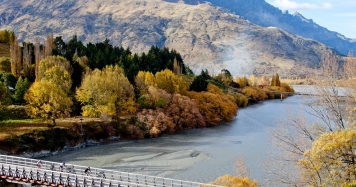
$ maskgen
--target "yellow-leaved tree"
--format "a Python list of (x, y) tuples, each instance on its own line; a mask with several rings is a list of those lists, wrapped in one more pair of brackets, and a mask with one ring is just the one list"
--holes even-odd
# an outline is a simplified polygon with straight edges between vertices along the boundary
[(136, 77), (135, 78), (136, 89), (139, 91), (139, 95), (143, 95), (148, 93), (148, 90), (149, 86), (154, 86), (155, 84), (155, 78), (153, 74), (151, 72), (139, 71)]
[(82, 103), (83, 116), (89, 116), (98, 117), (103, 114), (116, 115), (123, 114), (132, 113), (136, 112), (136, 107), (133, 87), (125, 76), (123, 69), (117, 66), (107, 66), (102, 70), (96, 69), (93, 71), (86, 73), (83, 79), (82, 84), (76, 91), (76, 97), (78, 101)]
[(28, 115), (34, 118), (49, 119), (54, 119), (69, 116), (73, 104), (72, 100), (70, 96), (70, 90), (72, 83), (69, 71), (71, 67), (68, 61), (62, 57), (54, 56), (49, 56), (39, 62), (39, 68), (40, 70), (35, 82), (31, 86), (28, 91), (23, 98), (29, 103), (26, 107), (26, 111)]
[(175, 93), (185, 95), (187, 94), (187, 90), (188, 88), (187, 84), (182, 77), (180, 77), (177, 75), (176, 75), (171, 71), (167, 69), (166, 70), (159, 72), (158, 71), (155, 75), (155, 79), (157, 88), (162, 89), (168, 92), (169, 93)]
[(72, 74), (73, 70), (71, 66), (69, 61), (65, 58), (61, 56), (49, 56), (41, 60), (38, 66), (38, 71), (36, 75), (36, 80), (41, 80), (43, 76), (44, 76), (47, 74), (47, 70), (50, 69), (55, 66), (58, 66), (67, 71), (69, 74), (70, 75)]
[(346, 182), (350, 182), (356, 179), (356, 174), (355, 176), (356, 168), (356, 156), (354, 152), (354, 149), (356, 145), (356, 130), (346, 129), (336, 132), (332, 132), (326, 133), (317, 138), (313, 143), (311, 149), (305, 151), (303, 159), (299, 160), (299, 164), (302, 168), (302, 177), (312, 186), (340, 186)]
[(26, 108), (27, 114), (33, 118), (46, 119), (55, 119), (63, 117), (69, 116), (71, 109), (72, 104), (73, 104), (71, 99), (65, 91), (58, 86), (50, 82), (46, 81), (36, 81), (32, 85), (28, 91), (25, 95), (25, 100), (29, 103)]
[(218, 178), (213, 182), (211, 182), (211, 184), (216, 185), (230, 187), (257, 187), (258, 185), (256, 181), (251, 180), (247, 177), (242, 178), (234, 176), (227, 174), (229, 175), (225, 175)]

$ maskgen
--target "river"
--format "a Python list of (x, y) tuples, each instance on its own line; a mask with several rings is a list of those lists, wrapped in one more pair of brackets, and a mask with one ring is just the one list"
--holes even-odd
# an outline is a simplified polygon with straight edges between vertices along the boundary
[(274, 100), (269, 100), (243, 108), (239, 109), (238, 114), (231, 123), (227, 123), (216, 127), (190, 130), (178, 134), (170, 135), (166, 135), (158, 138), (135, 141), (127, 141), (97, 146), (69, 152), (63, 154), (45, 158), (47, 160), (90, 166), (151, 175), (168, 177), (178, 179), (199, 182), (209, 182), (213, 181), (218, 177), (227, 174), (235, 174), (234, 161), (235, 157), (243, 157), (251, 174), (250, 178), (255, 179), (262, 185), (268, 175), (268, 170), (265, 166), (272, 149), (269, 130), (275, 127), (279, 120), (286, 118), (289, 111), (303, 112), (300, 108), (303, 102), (302, 96), (296, 95), (287, 98), (282, 101), (278, 99)]

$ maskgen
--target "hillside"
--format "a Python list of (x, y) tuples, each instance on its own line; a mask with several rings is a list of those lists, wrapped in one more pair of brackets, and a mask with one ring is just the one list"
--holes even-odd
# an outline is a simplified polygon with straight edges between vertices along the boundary
[(242, 17), (207, 4), (192, 5), (180, 3), (171, 3), (160, 0), (151, 1), (135, 0), (120, 1), (116, 0), (101, 1), (97, 0), (60, 0), (56, 1), (42, 0), (30, 0), (17, 3), (11, 0), (3, 0), (0, 4), (0, 29), (7, 29), (14, 30), (20, 40), (32, 41), (37, 37), (43, 40), (48, 33), (52, 32), (56, 35), (61, 35), (66, 41), (75, 34), (84, 42), (97, 42), (109, 38), (112, 44), (128, 47), (134, 52), (146, 52), (151, 45), (166, 46), (173, 48), (182, 54), (185, 63), (198, 73), (204, 68), (216, 74), (222, 69), (227, 68), (233, 75), (252, 74), (270, 74), (278, 71), (282, 76), (304, 76), (309, 73), (304, 67), (312, 68), (318, 65), (321, 54), (325, 51), (333, 49), (321, 43), (294, 35), (275, 27), (262, 27), (254, 24)]
[[(242, 16), (254, 23), (265, 27), (274, 26), (282, 29), (294, 34), (313, 39), (332, 47), (341, 53), (347, 55), (350, 50), (356, 50), (356, 40), (354, 39), (347, 38), (341, 34), (336, 32), (330, 31), (326, 28), (321, 26), (316, 23), (311, 19), (306, 19), (304, 16), (297, 12), (291, 14), (287, 12), (283, 12), (279, 9), (269, 4), (263, 0), (231, 0), (227, 1), (217, 0), (207, 0), (207, 2), (211, 2), (213, 6), (218, 6), (223, 8), (238, 15)], [(194, 5), (198, 4), (203, 1), (195, 0), (184, 0), (185, 3)], [(180, 0), (166, 0), (172, 2), (177, 2)]]

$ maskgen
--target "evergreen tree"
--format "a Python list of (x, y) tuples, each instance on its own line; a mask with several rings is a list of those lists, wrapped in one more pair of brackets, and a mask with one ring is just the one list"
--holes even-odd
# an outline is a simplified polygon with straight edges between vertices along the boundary
[(20, 77), (17, 82), (15, 88), (15, 92), (13, 96), (13, 99), (15, 103), (20, 104), (25, 102), (24, 97), (24, 96), (30, 85), (30, 84), (27, 78), (24, 78)]
[(205, 80), (211, 79), (211, 75), (210, 77), (208, 70), (206, 68), (204, 72), (204, 70), (201, 71), (201, 76), (203, 76)]
[(190, 86), (190, 90), (193, 91), (199, 92), (204, 91), (208, 90), (207, 89), (208, 83), (204, 77), (203, 75), (200, 75), (196, 77)]

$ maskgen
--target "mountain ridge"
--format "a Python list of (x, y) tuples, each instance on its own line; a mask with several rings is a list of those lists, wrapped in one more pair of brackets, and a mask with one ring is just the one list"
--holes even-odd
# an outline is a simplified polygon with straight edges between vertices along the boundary
[(278, 72), (282, 75), (297, 76), (307, 76), (307, 70), (318, 66), (321, 54), (326, 51), (334, 51), (330, 47), (310, 39), (300, 37), (275, 27), (262, 27), (254, 24), (240, 16), (205, 3), (196, 5), (160, 1), (130, 0), (124, 2), (116, 0), (108, 0), (103, 2), (98, 0), (59, 0), (54, 2), (49, 0), (30, 0), (18, 3), (8, 0), (4, 0), (0, 9), (0, 29), (12, 29), (21, 40), (32, 41), (37, 37), (44, 37), (52, 32), (56, 35), (61, 35), (67, 42), (74, 34), (85, 43), (104, 41), (106, 37), (111, 40), (112, 44), (128, 47), (134, 52), (146, 52), (152, 45), (165, 46), (177, 50), (182, 56), (186, 64), (198, 73), (204, 68), (215, 73), (223, 69), (229, 69), (233, 75), (252, 74), (270, 74)]
[[(356, 50), (356, 38), (354, 39), (348, 38), (341, 34), (334, 31), (331, 31), (326, 28), (315, 23), (312, 19), (308, 19), (299, 13), (288, 14), (288, 11), (284, 12), (277, 8), (271, 5), (263, 0), (232, 0), (228, 1), (218, 0), (205, 0), (215, 6), (218, 6), (244, 17), (254, 23), (266, 27), (271, 26), (275, 26), (297, 35), (316, 40), (332, 47), (344, 55), (347, 55), (349, 51)], [(184, 0), (185, 3), (190, 4), (198, 4), (202, 1), (196, 0)], [(171, 2), (177, 2), (180, 0), (165, 0)]]

